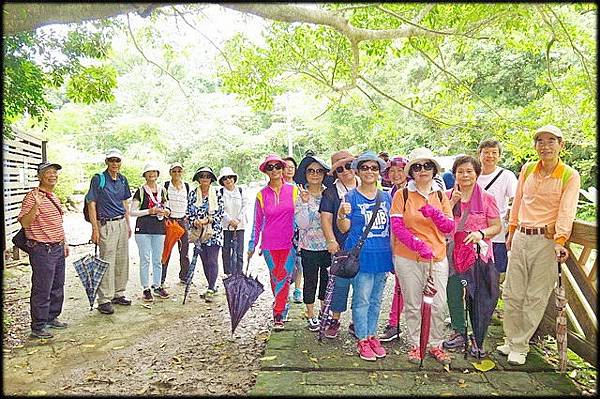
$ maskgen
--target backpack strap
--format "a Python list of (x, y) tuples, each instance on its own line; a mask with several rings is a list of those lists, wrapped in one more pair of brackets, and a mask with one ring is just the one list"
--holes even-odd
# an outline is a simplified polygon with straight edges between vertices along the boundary
[(170, 180), (166, 180), (168, 181), (165, 181), (164, 186), (164, 188), (168, 191), (170, 184)]
[(102, 173), (104, 172), (96, 174), (99, 176), (99, 189), (103, 189), (105, 187), (106, 183), (106, 179), (104, 173)]
[[(406, 204), (408, 197), (408, 188), (406, 187), (402, 189), (403, 203), (403, 213), (405, 212)], [(441, 191), (442, 190), (436, 190), (437, 195), (440, 201), (440, 204), (443, 200), (443, 195)]]
[(493, 184), (503, 172), (504, 170), (505, 169), (501, 169), (487, 185), (485, 186), (484, 191), (487, 191)]

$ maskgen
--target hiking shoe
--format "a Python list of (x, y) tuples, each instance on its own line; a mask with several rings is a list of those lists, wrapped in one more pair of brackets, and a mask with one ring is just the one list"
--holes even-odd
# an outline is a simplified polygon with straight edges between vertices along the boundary
[(156, 295), (157, 295), (162, 299), (170, 298), (168, 293), (164, 288), (163, 286), (160, 287), (154, 288), (153, 290), (155, 294)]
[(276, 315), (274, 318), (274, 327), (273, 325), (274, 330), (279, 331), (283, 330), (285, 327), (283, 320), (281, 315)]
[(526, 361), (527, 353), (517, 352), (511, 351), (508, 355), (508, 364), (513, 365), (524, 365)]
[(480, 359), (485, 357), (488, 355), (487, 354), (483, 348), (480, 349), (477, 344), (474, 337), (471, 334), (470, 339), (470, 343), (471, 345), (469, 351), (469, 355), (476, 358)]
[(111, 300), (111, 303), (125, 306), (130, 306), (132, 302), (124, 296), (119, 296), (121, 297), (116, 297)]
[(386, 356), (386, 352), (384, 348), (381, 345), (379, 339), (378, 339), (374, 337), (371, 337), (367, 339), (372, 350), (377, 358), (382, 358)]
[(331, 319), (325, 329), (324, 336), (328, 338), (332, 339), (337, 337), (339, 332), (340, 324), (339, 320), (333, 319)]
[(320, 323), (317, 317), (313, 317), (308, 319), (308, 328), (309, 330), (314, 332), (319, 331), (320, 327)]
[(352, 323), (350, 323), (348, 327), (348, 333), (354, 337), (354, 338), (358, 339), (354, 328), (354, 324)]
[(289, 310), (291, 306), (290, 302), (286, 303), (284, 310), (281, 315), (282, 316), (282, 320), (283, 322), (287, 322), (290, 320), (288, 316)]
[(357, 350), (361, 359), (368, 361), (375, 361), (377, 357), (370, 344), (367, 338), (362, 340), (359, 340), (357, 344)]
[(56, 318), (46, 323), (46, 327), (54, 328), (58, 329), (62, 329), (67, 328), (68, 324), (65, 322), (61, 322)]
[(420, 364), (421, 360), (420, 353), (420, 348), (417, 346), (413, 346), (411, 350), (408, 353), (408, 361), (411, 363), (416, 364)]
[(293, 301), (296, 303), (302, 303), (302, 290), (298, 288), (295, 288), (293, 294)]
[(442, 344), (443, 348), (448, 349), (463, 348), (465, 345), (465, 338), (464, 334), (462, 334), (456, 331), (454, 331), (450, 337), (449, 339), (443, 341)]
[(429, 354), (433, 357), (440, 363), (444, 365), (448, 365), (451, 363), (451, 359), (449, 355), (440, 347), (434, 347), (429, 349)]
[(36, 338), (44, 339), (48, 339), (53, 337), (53, 334), (50, 332), (45, 328), (38, 330), (31, 329), (31, 337)]
[(207, 290), (204, 295), (205, 302), (213, 302), (214, 297), (215, 293), (215, 291), (211, 289), (207, 289)]
[(387, 325), (385, 328), (383, 333), (378, 336), (379, 340), (383, 342), (389, 342), (399, 338), (399, 329), (395, 326)]
[(150, 289), (146, 289), (144, 290), (143, 291), (143, 301), (146, 302), (153, 302), (154, 299)]
[(505, 344), (498, 346), (496, 349), (499, 353), (505, 356), (507, 356), (509, 355), (511, 351), (509, 346), (508, 344)]
[(114, 312), (114, 310), (112, 305), (110, 302), (106, 302), (108, 303), (105, 303), (98, 305), (98, 311), (103, 314), (113, 314)]

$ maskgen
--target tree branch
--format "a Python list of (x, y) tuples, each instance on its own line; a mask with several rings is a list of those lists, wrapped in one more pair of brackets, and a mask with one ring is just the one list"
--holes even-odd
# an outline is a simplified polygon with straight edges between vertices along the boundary
[(189, 22), (188, 22), (183, 13), (174, 6), (172, 6), (172, 9), (177, 13), (175, 14), (179, 15), (186, 24), (196, 31), (210, 43), (219, 53), (224, 59), (226, 62), (230, 71), (234, 71), (233, 70), (229, 61), (225, 53), (207, 36), (193, 25)]
[(149, 59), (142, 50), (139, 46), (136, 40), (131, 27), (129, 15), (127, 13), (127, 22), (128, 30), (130, 34), (132, 41), (135, 47), (145, 60), (149, 63), (157, 67), (161, 71), (165, 73), (173, 79), (177, 84), (179, 88), (185, 97), (191, 110), (195, 117), (196, 115), (194, 108), (191, 102), (189, 97), (183, 88), (179, 80), (167, 70), (157, 63)]

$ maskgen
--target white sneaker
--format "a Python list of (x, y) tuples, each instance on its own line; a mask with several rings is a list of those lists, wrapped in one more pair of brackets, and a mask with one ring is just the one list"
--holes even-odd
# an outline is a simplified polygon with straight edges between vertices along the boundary
[(508, 356), (511, 351), (510, 352), (510, 348), (508, 344), (504, 344), (502, 345), (497, 347), (496, 350), (500, 353), (505, 356)]
[(526, 361), (526, 359), (527, 353), (523, 353), (511, 351), (508, 355), (508, 363), (512, 365), (524, 365)]

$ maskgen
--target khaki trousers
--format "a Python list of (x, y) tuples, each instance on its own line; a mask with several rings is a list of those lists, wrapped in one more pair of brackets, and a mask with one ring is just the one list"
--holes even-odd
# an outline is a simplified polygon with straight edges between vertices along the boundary
[(516, 231), (513, 238), (511, 252), (509, 258), (502, 296), (504, 303), (504, 325), (505, 341), (509, 346), (511, 351), (523, 353), (529, 353), (529, 342), (543, 317), (550, 295), (557, 281), (557, 263), (554, 248), (554, 242), (541, 235), (529, 235)]
[[(421, 326), (421, 310), (423, 299), (423, 290), (426, 284), (429, 268), (429, 262), (418, 262), (394, 255), (393, 259), (396, 274), (400, 284), (404, 300), (404, 309), (403, 313), (407, 326), (407, 342), (413, 346), (419, 346)], [(437, 292), (433, 298), (430, 332), (428, 346), (433, 347), (440, 346), (445, 337), (445, 327), (444, 322), (447, 296), (446, 289), (448, 278), (448, 264), (445, 257), (442, 261), (433, 263), (432, 274), (435, 288)]]
[(128, 235), (128, 228), (126, 218), (114, 221), (107, 221), (105, 225), (101, 225), (99, 231), (100, 238), (99, 243), (99, 254), (101, 259), (109, 263), (109, 265), (103, 277), (97, 292), (97, 301), (98, 305), (109, 302), (114, 298), (124, 296), (129, 274)]

